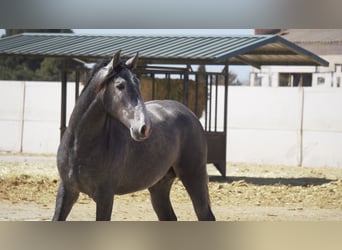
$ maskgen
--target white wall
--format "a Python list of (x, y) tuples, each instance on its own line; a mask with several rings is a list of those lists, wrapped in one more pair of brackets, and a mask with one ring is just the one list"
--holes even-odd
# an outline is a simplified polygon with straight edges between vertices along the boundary
[(301, 111), (299, 107), (301, 96), (297, 88), (261, 88), (239, 87), (229, 87), (228, 102), (228, 131), (227, 154), (227, 160), (233, 162), (248, 162), (257, 163), (297, 165), (297, 153), (298, 143), (297, 134), (299, 133), (300, 125), (299, 119)]
[(327, 88), (260, 88), (238, 87), (229, 87), (227, 160), (233, 162), (246, 162), (264, 164), (279, 164), (290, 165), (342, 167), (342, 90)]
[[(231, 162), (245, 162), (249, 163), (318, 166), (342, 167), (342, 88), (259, 88), (230, 86), (228, 93), (228, 125), (227, 160)], [(59, 144), (60, 108), (60, 82), (34, 82), (0, 81), (0, 151), (7, 151), (37, 153), (56, 153)], [(68, 119), (74, 105), (74, 83), (68, 83)], [(224, 92), (220, 85), (218, 95), (218, 113), (223, 114), (224, 105), (222, 96)], [(218, 118), (218, 130), (223, 123), (222, 118)]]
[(0, 151), (15, 151), (17, 152), (21, 150), (21, 142), (22, 124), (24, 103), (24, 82), (15, 81), (1, 81), (0, 90)]
[[(56, 153), (59, 143), (60, 133), (59, 129), (60, 125), (60, 112), (61, 82), (29, 82), (7, 81), (0, 81), (0, 138), (1, 136), (0, 147), (0, 151), (8, 151), (34, 153)], [(67, 121), (74, 105), (75, 83), (68, 83), (67, 112)]]
[(333, 166), (342, 167), (342, 89), (318, 89), (310, 88), (305, 90), (304, 100), (303, 135), (303, 165), (314, 166)]

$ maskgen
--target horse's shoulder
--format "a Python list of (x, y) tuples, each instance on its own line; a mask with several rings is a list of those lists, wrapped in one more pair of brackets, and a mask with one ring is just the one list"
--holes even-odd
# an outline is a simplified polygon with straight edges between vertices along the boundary
[(179, 102), (172, 100), (154, 100), (146, 103), (146, 107), (148, 112), (149, 112), (149, 115), (157, 119), (158, 120), (176, 120), (180, 119), (185, 120), (191, 120), (197, 119), (195, 116), (186, 106)]

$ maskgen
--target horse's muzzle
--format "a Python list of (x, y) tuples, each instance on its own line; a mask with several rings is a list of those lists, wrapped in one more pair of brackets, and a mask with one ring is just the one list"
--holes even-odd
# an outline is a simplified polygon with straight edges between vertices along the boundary
[(131, 137), (136, 141), (142, 141), (150, 137), (151, 131), (152, 131), (150, 122), (146, 122), (146, 123), (141, 124), (138, 126), (134, 126), (130, 128)]

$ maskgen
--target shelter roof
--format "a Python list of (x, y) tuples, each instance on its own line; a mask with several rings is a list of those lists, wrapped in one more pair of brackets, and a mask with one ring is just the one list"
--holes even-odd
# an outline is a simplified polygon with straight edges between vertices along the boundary
[(105, 35), (86, 35), (64, 34), (36, 33), (24, 33), (0, 39), (0, 56), (18, 55), (33, 56), (75, 58), (88, 62), (94, 61), (94, 59), (108, 57), (112, 56), (116, 51), (121, 50), (122, 56), (127, 57), (139, 52), (140, 57), (145, 63), (162, 64), (219, 64), (242, 65), (251, 65), (255, 67), (259, 67), (263, 65), (303, 65), (328, 66), (328, 62), (311, 52), (277, 35), (219, 36), (147, 36), (115, 35), (111, 36)]

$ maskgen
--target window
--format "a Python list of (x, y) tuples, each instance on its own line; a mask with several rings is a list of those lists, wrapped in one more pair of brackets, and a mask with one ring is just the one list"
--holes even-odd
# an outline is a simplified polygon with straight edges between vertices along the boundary
[(262, 84), (262, 77), (258, 76), (257, 77), (256, 75), (255, 80), (254, 86), (261, 86)]
[(279, 76), (279, 86), (283, 86), (296, 87), (300, 86), (307, 87), (311, 87), (312, 85), (312, 74), (310, 73), (280, 73)]
[(341, 77), (337, 77), (336, 80), (336, 86), (339, 87), (340, 87), (341, 79)]
[(323, 77), (318, 77), (317, 80), (317, 84), (320, 85), (324, 85), (325, 83), (325, 78)]

